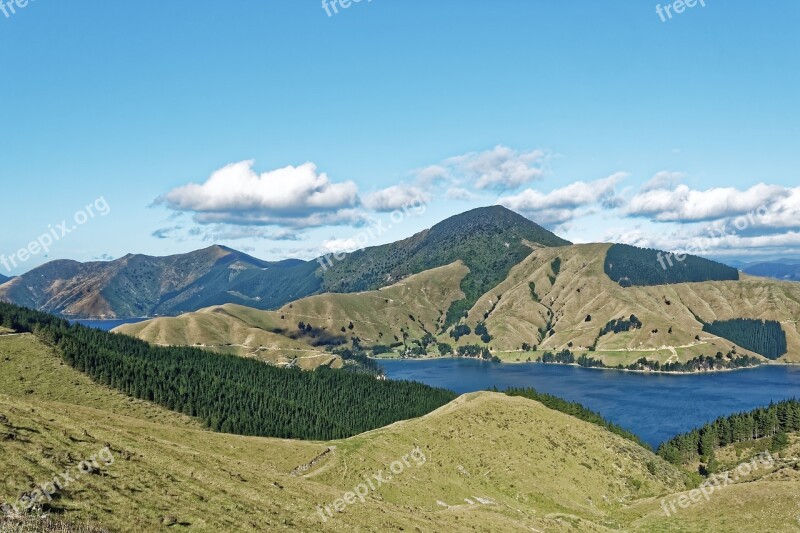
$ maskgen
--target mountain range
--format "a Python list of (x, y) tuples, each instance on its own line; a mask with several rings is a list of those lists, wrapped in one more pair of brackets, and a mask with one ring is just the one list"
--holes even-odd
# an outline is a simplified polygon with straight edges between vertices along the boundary
[(355, 292), (379, 288), (412, 274), (463, 259), (472, 270), (465, 280), (465, 306), (505, 277), (509, 270), (531, 251), (527, 243), (539, 246), (563, 245), (569, 243), (515, 212), (496, 206), (471, 211), (458, 215), (404, 240), (347, 254), (343, 259), (325, 258), (310, 261), (292, 260), (267, 262), (219, 245), (185, 254), (162, 257), (130, 254), (113, 261), (82, 263), (66, 260), (50, 262), (0, 286), (0, 300), (73, 318), (120, 318), (177, 314), (213, 305), (232, 303), (260, 309), (275, 309), (293, 300), (322, 292)]
[(800, 281), (800, 260), (784, 259), (761, 262), (749, 263), (739, 267), (742, 271), (752, 275), (772, 278), (781, 280), (792, 281)]
[(590, 355), (605, 366), (630, 366), (643, 358), (663, 364), (681, 364), (709, 357), (795, 360), (799, 353), (800, 285), (752, 276), (716, 262), (690, 255), (681, 261), (667, 253), (614, 244), (572, 244), (526, 218), (500, 206), (476, 209), (450, 218), (407, 239), (319, 260), (266, 262), (220, 245), (169, 258), (132, 255), (108, 262), (53, 261), (0, 285), (0, 300), (73, 318), (169, 315), (116, 329), (156, 344), (195, 346), (309, 368), (324, 365), (341, 366), (338, 346), (425, 355), (440, 349), (466, 353), (490, 353), (502, 360), (523, 361), (566, 350)]

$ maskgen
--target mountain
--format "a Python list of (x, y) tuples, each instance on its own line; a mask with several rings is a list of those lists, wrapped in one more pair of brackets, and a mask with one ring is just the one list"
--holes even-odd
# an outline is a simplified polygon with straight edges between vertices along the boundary
[(109, 262), (53, 261), (22, 275), (0, 289), (0, 300), (75, 318), (108, 318), (168, 315), (229, 303), (244, 305), (258, 309), (274, 309), (299, 298), (323, 292), (349, 293), (380, 288), (414, 274), (462, 260), (470, 270), (463, 282), (464, 299), (453, 305), (447, 316), (450, 324), (467, 309), (480, 295), (503, 279), (511, 268), (537, 247), (560, 246), (569, 243), (529, 220), (500, 206), (476, 209), (450, 218), (406, 240), (345, 255), (340, 261), (333, 258), (308, 261), (293, 260), (266, 262), (222, 246), (215, 246), (187, 254), (162, 257), (131, 255)]
[(800, 281), (800, 261), (796, 260), (787, 259), (783, 260), (778, 260), (745, 264), (741, 268), (742, 271), (755, 276), (767, 277), (775, 279), (790, 281)]
[(5, 276), (1, 274), (0, 275), (0, 285), (4, 284), (5, 283), (11, 279), (11, 278)]
[(499, 205), (472, 210), (452, 217), (407, 239), (386, 245), (368, 248), (349, 255), (345, 261), (335, 262), (323, 273), (323, 291), (328, 292), (354, 292), (377, 289), (413, 274), (461, 260), (470, 271), (460, 284), (466, 298), (455, 303), (448, 311), (445, 323), (452, 324), (484, 293), (505, 278), (512, 267), (530, 254), (532, 248), (565, 246), (570, 243), (522, 216)]

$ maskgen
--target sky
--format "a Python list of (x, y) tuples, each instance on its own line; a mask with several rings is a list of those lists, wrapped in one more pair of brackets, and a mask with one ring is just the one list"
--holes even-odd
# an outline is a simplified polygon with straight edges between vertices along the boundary
[(17, 275), (52, 259), (109, 260), (131, 253), (169, 256), (221, 243), (263, 259), (305, 258), (403, 239), (452, 215), (480, 206), (503, 204), (574, 242), (619, 242), (715, 257), (759, 258), (800, 255), (800, 105), (800, 2), (697, 0), (692, 7), (645, 1), (496, 1), (332, 0), (232, 1), (109, 2), (105, 1), (0, 0), (0, 79), (5, 90), (0, 105), (0, 184), (5, 228), (0, 234), (0, 275)]

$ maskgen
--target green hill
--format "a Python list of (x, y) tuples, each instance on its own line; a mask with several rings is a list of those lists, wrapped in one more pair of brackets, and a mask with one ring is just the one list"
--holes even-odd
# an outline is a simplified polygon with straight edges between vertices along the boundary
[(465, 296), (464, 300), (455, 302), (447, 312), (445, 323), (449, 325), (455, 322), (478, 298), (505, 278), (511, 268), (530, 254), (532, 246), (561, 246), (569, 243), (531, 221), (501, 206), (475, 209), (448, 219), (408, 239), (381, 246), (369, 248), (351, 254), (343, 261), (334, 263), (323, 274), (323, 290), (327, 292), (352, 292), (373, 290), (410, 275), (461, 260), (469, 269), (469, 273), (460, 283)]

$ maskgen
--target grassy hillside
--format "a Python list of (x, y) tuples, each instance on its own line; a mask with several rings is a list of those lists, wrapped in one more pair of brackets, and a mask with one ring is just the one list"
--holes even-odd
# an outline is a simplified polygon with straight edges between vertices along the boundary
[[(512, 353), (526, 343), (544, 350), (555, 351), (570, 347), (577, 353), (587, 353), (593, 345), (597, 350), (592, 356), (600, 358), (612, 366), (630, 363), (641, 357), (666, 361), (686, 361), (701, 354), (713, 356), (718, 352), (726, 353), (735, 346), (732, 342), (703, 331), (703, 324), (740, 317), (779, 321), (787, 337), (788, 351), (781, 361), (800, 361), (800, 339), (796, 322), (800, 317), (800, 285), (746, 276), (741, 281), (723, 281), (623, 288), (604, 273), (604, 263), (609, 244), (589, 244), (537, 250), (511, 271), (508, 278), (478, 300), (465, 322), (473, 331), (479, 322), (484, 322), (493, 338), (489, 344), (495, 351), (506, 352), (506, 358), (525, 360), (530, 354)], [(612, 320), (627, 318), (634, 314), (642, 323), (642, 327), (625, 332), (599, 335), (601, 330)], [(474, 334), (461, 338), (459, 343), (481, 343), (480, 339)], [(740, 347), (737, 353), (756, 355)], [(559, 273), (555, 273), (553, 267), (556, 259)]]
[[(286, 305), (277, 311), (261, 311), (246, 307), (233, 305), (214, 307), (172, 318), (161, 318), (119, 327), (115, 331), (135, 336), (152, 343), (164, 345), (196, 345), (217, 351), (233, 352), (281, 364), (287, 364), (296, 359), (300, 366), (307, 368), (323, 365), (341, 366), (341, 360), (325, 352), (322, 342), (342, 342), (357, 337), (367, 346), (402, 342), (405, 334), (410, 338), (420, 338), (428, 332), (435, 333), (443, 324), (445, 314), (452, 302), (464, 296), (459, 287), (468, 270), (460, 261), (414, 275), (383, 289), (355, 294), (326, 294), (308, 297)], [(301, 332), (298, 326), (301, 322), (314, 328), (311, 332)]]
[[(47, 506), (60, 519), (79, 526), (87, 523), (117, 531), (197, 530), (344, 531), (412, 530), (431, 531), (750, 531), (756, 524), (768, 531), (793, 531), (800, 482), (790, 463), (780, 464), (753, 483), (739, 483), (667, 519), (659, 503), (688, 492), (684, 474), (648, 451), (597, 426), (551, 410), (532, 400), (493, 393), (469, 394), (421, 418), (398, 423), (342, 441), (307, 442), (225, 435), (197, 429), (185, 417), (142, 404), (135, 412), (125, 396), (93, 383), (72, 369), (60, 365), (57, 356), (29, 335), (0, 337), (0, 434), (7, 435), (0, 450), (0, 468), (7, 478), (0, 488), (0, 501), (15, 502), (20, 493), (63, 472), (72, 472), (78, 462), (108, 445), (114, 460), (95, 475), (85, 475), (63, 490)], [(330, 518), (323, 511), (378, 474), (386, 482)], [(38, 376), (31, 393), (15, 383), (28, 376)], [(392, 463), (404, 465), (402, 471), (387, 481)], [(56, 391), (61, 381), (73, 384), (68, 391)], [(52, 382), (39, 382), (55, 370)]]
[[(205, 345), (223, 352), (254, 356), (284, 365), (297, 358), (308, 369), (320, 364), (341, 364), (323, 351), (325, 343), (348, 341), (357, 336), (363, 346), (398, 345), (398, 351), (429, 334), (455, 347), (475, 344), (488, 347), (503, 361), (535, 360), (547, 351), (572, 350), (577, 356), (585, 352), (610, 366), (629, 365), (643, 357), (661, 363), (684, 363), (700, 356), (714, 357), (718, 353), (752, 356), (767, 363), (764, 357), (713, 333), (704, 330), (704, 324), (740, 318), (777, 321), (786, 339), (787, 352), (778, 361), (800, 362), (800, 333), (796, 327), (800, 314), (800, 285), (744, 275), (740, 281), (717, 281), (623, 288), (605, 274), (605, 260), (610, 244), (588, 244), (536, 249), (510, 271), (506, 278), (480, 297), (461, 321), (471, 332), (455, 341), (445, 328), (447, 312), (463, 295), (461, 288), (470, 270), (461, 261), (411, 276), (381, 290), (350, 294), (324, 294), (301, 299), (270, 313), (232, 305), (211, 308), (172, 319), (160, 319), (122, 327), (117, 330), (160, 344)], [(634, 315), (642, 326), (615, 333), (609, 325)], [(476, 332), (483, 323), (491, 338), (488, 343)], [(298, 326), (301, 322), (314, 331), (301, 333)], [(521, 352), (523, 344), (538, 348), (534, 351)], [(437, 353), (433, 344), (429, 353)]]

